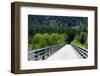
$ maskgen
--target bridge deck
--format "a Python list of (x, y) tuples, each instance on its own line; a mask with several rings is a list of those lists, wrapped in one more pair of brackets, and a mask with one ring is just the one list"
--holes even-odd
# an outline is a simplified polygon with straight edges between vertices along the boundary
[(56, 60), (69, 59), (82, 59), (82, 58), (78, 52), (70, 45), (66, 44), (68, 45), (66, 45), (62, 48), (60, 49), (55, 53), (46, 59), (47, 60)]

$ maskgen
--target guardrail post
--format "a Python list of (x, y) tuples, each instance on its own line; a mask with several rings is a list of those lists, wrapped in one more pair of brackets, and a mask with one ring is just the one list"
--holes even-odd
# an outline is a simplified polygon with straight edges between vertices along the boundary
[(44, 48), (35, 50), (34, 52), (34, 50), (28, 53), (28, 60), (43, 60), (47, 58), (54, 53), (63, 46), (65, 45), (53, 45), (55, 46), (51, 46)]
[(71, 44), (74, 49), (84, 58), (87, 58), (88, 56), (88, 51), (87, 50), (76, 45)]

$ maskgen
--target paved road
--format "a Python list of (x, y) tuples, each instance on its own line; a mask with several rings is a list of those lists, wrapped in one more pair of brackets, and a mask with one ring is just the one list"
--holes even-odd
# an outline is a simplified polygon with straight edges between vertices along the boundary
[(60, 49), (55, 53), (46, 59), (47, 60), (56, 60), (69, 59), (82, 59), (82, 58), (79, 54), (72, 46), (67, 44), (68, 45), (66, 45), (62, 48)]

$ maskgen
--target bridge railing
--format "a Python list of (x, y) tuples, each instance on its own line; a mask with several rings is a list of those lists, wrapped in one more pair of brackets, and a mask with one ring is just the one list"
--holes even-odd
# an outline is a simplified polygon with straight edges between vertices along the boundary
[(50, 46), (48, 47), (35, 50), (31, 51), (28, 52), (28, 60), (35, 60), (35, 61), (39, 60), (43, 60), (47, 58), (54, 53), (59, 49), (63, 47), (65, 45), (53, 45), (55, 46)]
[(71, 44), (74, 49), (84, 58), (87, 58), (88, 56), (88, 50), (84, 48), (80, 47), (76, 45)]

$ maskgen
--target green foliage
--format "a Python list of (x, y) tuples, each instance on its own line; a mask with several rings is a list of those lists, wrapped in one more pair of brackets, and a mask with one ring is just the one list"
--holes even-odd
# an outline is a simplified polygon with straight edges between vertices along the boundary
[(58, 45), (59, 44), (65, 44), (65, 37), (63, 35), (59, 35)]
[(31, 45), (33, 44), (28, 44), (28, 50), (31, 51), (33, 46)]
[(33, 49), (37, 46), (33, 43), (30, 45), (32, 46), (31, 49)]
[[(36, 15), (29, 15), (28, 20), (28, 27), (29, 25), (28, 30), (28, 34), (29, 38), (36, 34), (37, 33), (43, 33), (41, 34), (46, 33), (50, 33), (48, 34), (55, 33), (64, 34), (64, 33), (70, 36), (67, 37), (71, 36), (69, 35), (69, 31), (70, 29), (73, 33), (74, 30), (77, 30), (79, 32), (87, 32), (88, 18), (86, 17), (71, 17), (57, 16), (42, 16), (38, 15), (40, 16)], [(73, 36), (68, 39), (70, 39), (72, 40), (69, 40), (69, 44), (74, 38), (73, 37), (75, 36)]]
[(48, 33), (44, 33), (41, 40), (43, 41), (45, 45), (50, 45), (51, 43), (51, 38), (49, 34)]
[(87, 39), (87, 32), (80, 32), (78, 30), (74, 39), (74, 40), (70, 43), (75, 44), (79, 46), (84, 48), (88, 48), (87, 42), (88, 44)]
[(47, 33), (42, 34), (38, 33), (36, 33), (33, 37), (31, 43), (30, 45), (29, 43), (29, 48), (34, 49), (44, 48), (45, 47), (55, 45), (64, 44), (65, 42), (65, 37), (63, 35), (56, 33), (49, 34)]
[(70, 44), (74, 39), (76, 33), (75, 29), (71, 28), (70, 28), (67, 33), (68, 37), (67, 38), (67, 43)]
[(75, 39), (70, 43), (79, 45), (80, 43), (78, 39)]
[(58, 44), (59, 36), (58, 34), (54, 33), (52, 34), (51, 35), (52, 43), (53, 45), (57, 45)]
[(29, 50), (31, 49), (35, 49), (42, 48), (48, 46), (63, 44), (68, 43), (68, 44), (73, 43), (87, 48), (88, 46), (87, 41), (88, 23), (88, 18), (86, 17), (72, 17), (56, 16), (44, 16), (38, 15), (40, 16), (36, 15), (29, 15), (28, 18), (28, 44)]
[(85, 32), (81, 32), (79, 36), (79, 42), (80, 40), (81, 44), (84, 44), (86, 41), (87, 37), (87, 33)]
[(43, 36), (39, 33), (38, 33), (34, 35), (32, 39), (32, 43), (39, 43), (42, 37)]
[(56, 33), (52, 33), (51, 36), (51, 41), (52, 43), (51, 44), (55, 45), (60, 44), (64, 44), (65, 42), (65, 37), (63, 35)]
[(85, 44), (81, 44), (79, 40), (75, 39), (70, 43), (73, 44), (74, 44), (84, 48), (87, 48), (87, 45)]
[(88, 43), (86, 39), (84, 46), (85, 44), (85, 48), (88, 48)]

